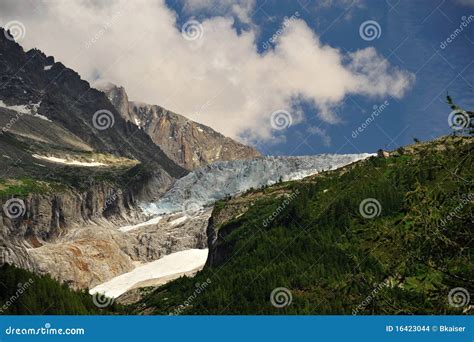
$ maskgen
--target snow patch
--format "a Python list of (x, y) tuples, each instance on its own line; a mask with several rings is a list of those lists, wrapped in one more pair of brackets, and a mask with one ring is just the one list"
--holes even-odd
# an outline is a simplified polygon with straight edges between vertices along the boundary
[(156, 224), (162, 220), (160, 219), (164, 218), (161, 216), (157, 216), (148, 221), (140, 223), (141, 224), (123, 226), (117, 229), (120, 231), (125, 232), (126, 232), (134, 230), (142, 227)]
[(5, 104), (1, 99), (0, 101), (0, 107), (15, 111), (22, 114), (30, 114), (31, 112), (31, 108), (27, 105), (17, 105), (9, 106)]
[(134, 119), (136, 126), (138, 126), (140, 129), (141, 125), (140, 119), (139, 121), (137, 117), (134, 117)]
[(208, 249), (191, 249), (170, 254), (158, 260), (139, 266), (130, 272), (115, 277), (108, 281), (89, 290), (90, 294), (100, 293), (112, 298), (116, 298), (131, 289), (149, 286), (155, 286), (162, 285), (181, 276), (190, 274), (201, 270), (205, 265), (208, 255)]
[(40, 159), (62, 164), (78, 166), (91, 167), (101, 166), (105, 166), (106, 164), (98, 162), (85, 162), (74, 160), (68, 160), (61, 158), (55, 157), (43, 156), (35, 154), (31, 156), (37, 159)]
[(51, 122), (53, 121), (51, 120), (45, 116), (40, 114), (36, 114), (38, 113), (34, 114), (34, 116), (46, 121)]
[(17, 105), (9, 106), (5, 104), (1, 99), (0, 102), (0, 107), (15, 111), (21, 114), (22, 114), (32, 115), (46, 121), (52, 122), (50, 119), (43, 115), (37, 113), (39, 108), (41, 104), (41, 101), (33, 104), (31, 103), (23, 105)]
[(184, 222), (189, 218), (185, 216), (178, 218), (168, 223), (172, 226), (175, 226), (180, 224)]

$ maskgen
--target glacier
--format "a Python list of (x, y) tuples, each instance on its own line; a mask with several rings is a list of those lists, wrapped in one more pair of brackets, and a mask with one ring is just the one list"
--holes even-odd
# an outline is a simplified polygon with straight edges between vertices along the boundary
[(275, 184), (280, 180), (285, 181), (301, 179), (322, 171), (335, 169), (376, 154), (362, 153), (360, 154), (325, 154), (309, 156), (289, 157), (264, 157), (247, 160), (241, 160), (217, 162), (191, 172), (187, 175), (177, 180), (166, 194), (156, 202), (141, 205), (144, 212), (150, 215), (160, 215), (183, 212), (189, 215), (198, 214), (202, 209), (227, 196), (233, 196), (244, 192), (250, 189)]
[[(252, 188), (257, 188), (276, 183), (280, 180), (285, 181), (300, 179), (325, 170), (335, 169), (374, 155), (362, 152), (362, 154), (330, 154), (296, 157), (264, 157), (248, 160), (217, 162), (196, 170), (177, 180), (166, 194), (156, 202), (141, 205), (142, 209), (151, 216), (149, 220), (135, 225), (117, 228), (125, 234), (129, 234), (133, 231), (148, 228), (160, 222), (169, 227), (179, 227), (187, 222), (195, 227), (198, 219), (204, 223), (201, 228), (204, 234), (212, 209), (210, 208), (215, 201), (242, 193)], [(168, 255), (155, 261), (137, 266), (134, 270), (116, 277), (90, 290), (90, 294), (103, 293), (110, 297), (117, 297), (131, 289), (147, 286), (158, 286), (183, 275), (192, 276), (206, 264), (208, 249), (188, 249)]]

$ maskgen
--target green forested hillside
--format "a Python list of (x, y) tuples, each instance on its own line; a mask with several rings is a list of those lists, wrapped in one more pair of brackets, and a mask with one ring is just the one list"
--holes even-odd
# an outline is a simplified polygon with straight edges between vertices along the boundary
[[(250, 192), (240, 198), (217, 203), (213, 215), (219, 238), (212, 249), (212, 262), (193, 279), (182, 278), (167, 285), (146, 296), (135, 308), (136, 313), (175, 314), (448, 314), (472, 313), (468, 303), (460, 297), (451, 297), (455, 305), (449, 305), (450, 291), (459, 287), (470, 293), (474, 293), (474, 262), (472, 252), (474, 232), (473, 215), (474, 184), (473, 138), (446, 137), (429, 143), (419, 143), (397, 151), (387, 158), (372, 158), (338, 170), (324, 173), (302, 181), (279, 184), (262, 190)], [(222, 212), (238, 202), (242, 205), (247, 200), (249, 209), (242, 215), (219, 222)], [(286, 297), (274, 298), (276, 302), (286, 304), (291, 293), (291, 304), (278, 308), (272, 305), (270, 298), (273, 290), (280, 287), (288, 289)], [(371, 208), (359, 208), (365, 199), (376, 204)], [(196, 285), (208, 282), (208, 286), (198, 292)]]
[[(461, 296), (450, 296), (450, 292), (460, 288), (472, 298), (474, 291), (474, 260), (472, 254), (474, 231), (474, 187), (473, 138), (448, 137), (429, 143), (419, 143), (397, 151), (387, 158), (373, 158), (299, 181), (278, 184), (216, 203), (212, 219), (218, 238), (211, 246), (211, 255), (207, 266), (194, 278), (181, 278), (145, 295), (144, 299), (134, 306), (124, 307), (113, 304), (100, 309), (86, 292), (76, 292), (46, 276), (41, 276), (7, 265), (0, 267), (0, 314), (318, 314), (473, 314), (472, 302)], [(278, 295), (270, 296), (277, 288), (285, 288)]]
[(77, 292), (72, 290), (66, 285), (62, 285), (48, 275), (44, 276), (39, 276), (25, 270), (21, 269), (5, 264), (0, 269), (0, 314), (5, 315), (63, 315), (110, 314), (123, 312), (122, 308), (114, 304), (108, 305), (102, 309), (95, 305), (93, 298), (86, 292)]

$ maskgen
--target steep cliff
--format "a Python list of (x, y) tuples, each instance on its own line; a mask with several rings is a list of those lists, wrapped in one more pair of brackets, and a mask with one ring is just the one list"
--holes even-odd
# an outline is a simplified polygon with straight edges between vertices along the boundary
[[(189, 170), (201, 167), (217, 161), (224, 161), (250, 159), (262, 156), (256, 149), (237, 142), (230, 138), (226, 137), (207, 126), (197, 123), (163, 108), (159, 106), (130, 101), (123, 87), (118, 87), (110, 83), (103, 83), (95, 85), (104, 92), (123, 118), (137, 126), (148, 134), (151, 138), (166, 154), (170, 158), (179, 165)], [(125, 106), (128, 101), (128, 108)]]
[[(93, 88), (74, 71), (36, 49), (25, 52), (19, 44), (7, 38), (8, 34), (0, 27), (0, 117), (11, 115), (4, 124), (0, 137), (0, 145), (12, 145), (10, 136), (27, 145), (12, 144), (23, 153), (7, 156), (17, 159), (19, 155), (36, 151), (42, 152), (65, 151), (92, 151), (111, 154), (136, 160), (142, 164), (148, 165), (153, 174), (166, 174), (173, 178), (178, 178), (187, 172), (167, 157), (159, 147), (154, 144), (146, 133), (129, 123), (121, 116), (103, 93)], [(54, 133), (48, 132), (51, 125)]]
[(26, 52), (0, 27), (0, 205), (0, 249), (2, 261), (6, 261), (39, 273), (47, 273), (76, 287), (86, 287), (132, 269), (134, 261), (147, 261), (166, 252), (163, 241), (151, 238), (146, 244), (136, 236), (116, 232), (116, 225), (134, 224), (145, 219), (137, 205), (139, 201), (148, 201), (160, 198), (175, 180), (188, 172), (169, 159), (147, 134), (123, 118), (103, 93), (93, 88), (74, 71), (35, 48)]

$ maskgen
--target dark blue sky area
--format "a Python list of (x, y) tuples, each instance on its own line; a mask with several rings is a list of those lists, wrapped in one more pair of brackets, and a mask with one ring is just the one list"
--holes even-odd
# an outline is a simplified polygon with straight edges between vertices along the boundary
[[(262, 46), (281, 26), (284, 16), (289, 17), (298, 11), (299, 15), (321, 39), (322, 43), (349, 52), (372, 46), (392, 64), (417, 76), (415, 82), (402, 99), (386, 97), (377, 99), (360, 96), (348, 96), (337, 111), (343, 122), (333, 125), (322, 122), (317, 115), (317, 109), (304, 103), (305, 121), (280, 132), (287, 138), (279, 144), (257, 143), (257, 147), (265, 154), (301, 155), (320, 153), (336, 153), (373, 152), (379, 148), (394, 149), (399, 146), (411, 143), (415, 137), (421, 140), (428, 140), (452, 132), (447, 120), (450, 109), (445, 101), (447, 90), (462, 108), (472, 110), (474, 106), (473, 78), (474, 72), (474, 2), (465, 1), (416, 1), (412, 0), (388, 1), (332, 1), (332, 6), (321, 5), (321, 1), (291, 1), (269, 0), (257, 2), (252, 15), (252, 22), (259, 27), (258, 47)], [(363, 40), (359, 34), (359, 25), (368, 20), (375, 20), (381, 27), (380, 37), (371, 41)], [(388, 100), (388, 105), (355, 139), (353, 132), (371, 115), (374, 105), (380, 105)], [(182, 12), (182, 3), (168, 0), (168, 5), (177, 11), (180, 24), (190, 18)], [(309, 131), (309, 127), (318, 127), (325, 132), (326, 136)], [(246, 27), (237, 21), (235, 27), (239, 31)], [(199, 20), (211, 14), (204, 12)], [(445, 41), (454, 34), (454, 39), (450, 42)], [(461, 32), (455, 32), (465, 22)]]

